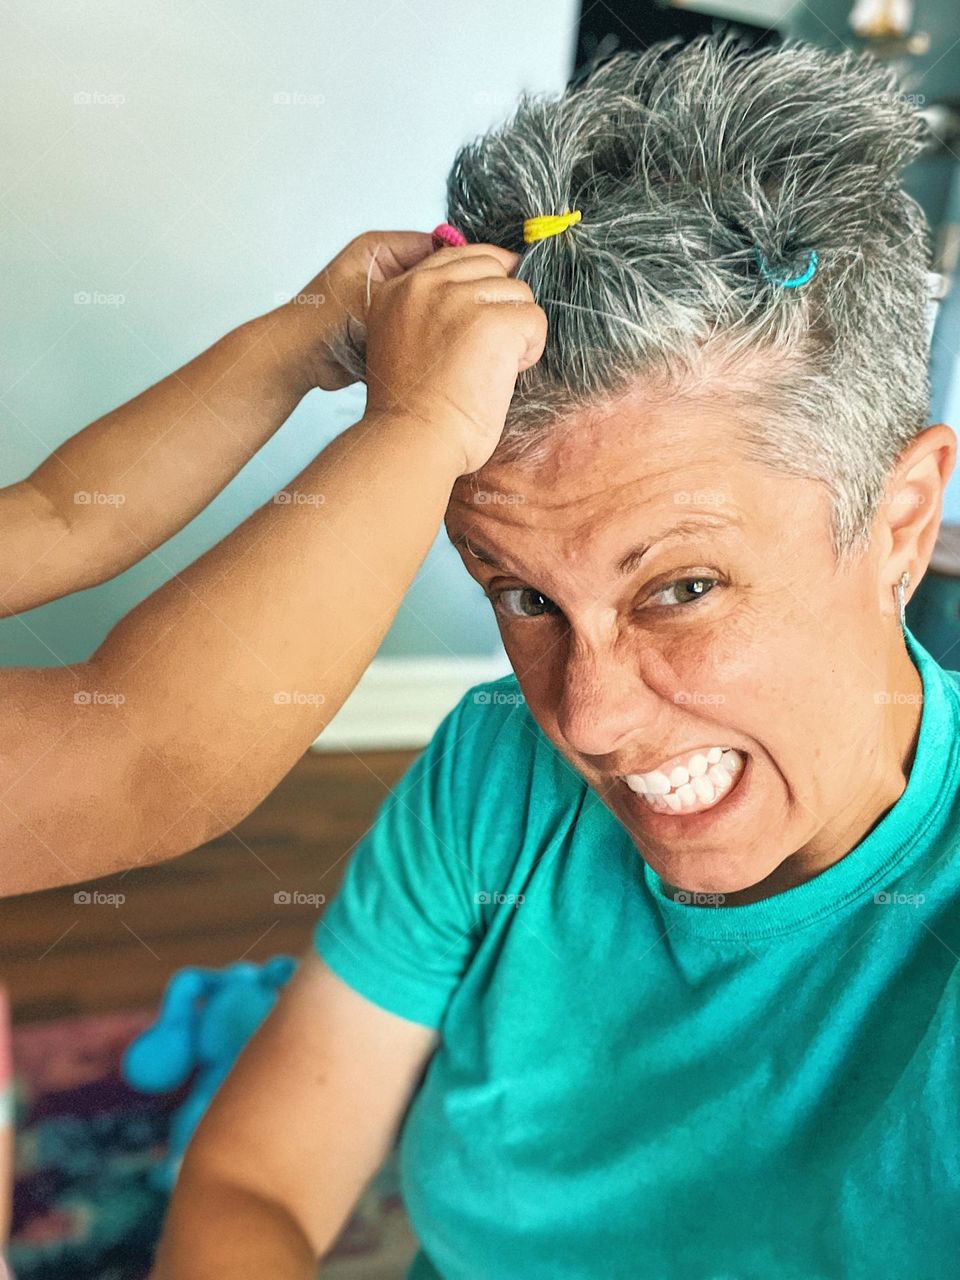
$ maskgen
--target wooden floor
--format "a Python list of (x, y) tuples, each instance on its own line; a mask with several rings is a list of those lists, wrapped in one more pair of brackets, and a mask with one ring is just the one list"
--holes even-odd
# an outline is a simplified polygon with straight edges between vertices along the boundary
[[(90, 1012), (154, 1006), (173, 970), (190, 965), (221, 967), (241, 959), (260, 961), (279, 953), (298, 955), (310, 944), (311, 931), (323, 907), (275, 900), (275, 894), (335, 894), (353, 846), (369, 827), (381, 802), (418, 753), (393, 751), (361, 754), (308, 753), (264, 803), (231, 833), (169, 863), (66, 888), (0, 901), (0, 980), (8, 989), (17, 1023)], [(74, 895), (83, 891), (125, 895), (121, 905), (76, 902)]]

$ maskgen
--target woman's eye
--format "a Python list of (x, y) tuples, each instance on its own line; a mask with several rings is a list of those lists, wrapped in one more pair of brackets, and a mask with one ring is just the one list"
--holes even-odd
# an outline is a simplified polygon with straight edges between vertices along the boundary
[[(527, 588), (506, 588), (492, 593), (493, 606), (509, 618), (534, 618), (560, 613), (559, 607), (551, 600), (535, 589)], [(708, 576), (677, 579), (668, 583), (650, 598), (666, 607), (695, 603), (704, 597), (718, 584), (719, 580)]]
[[(669, 607), (681, 604), (689, 604), (703, 598), (716, 584), (718, 580), (707, 577), (698, 577), (680, 579), (667, 584), (653, 595), (653, 600), (673, 593), (674, 598), (663, 602)], [(679, 589), (681, 593), (689, 590), (689, 594), (676, 599), (676, 594)]]
[(558, 607), (544, 595), (532, 588), (507, 588), (494, 593), (494, 605), (508, 616), (530, 618), (558, 612)]

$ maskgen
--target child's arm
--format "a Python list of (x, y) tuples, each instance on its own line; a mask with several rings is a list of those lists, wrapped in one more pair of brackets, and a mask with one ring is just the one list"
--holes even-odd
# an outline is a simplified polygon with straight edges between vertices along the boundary
[(221, 1087), (190, 1144), (168, 1212), (163, 1237), (150, 1280), (221, 1280), (228, 1276), (261, 1276), (276, 1280), (313, 1280), (318, 1260), (331, 1248), (365, 1186), (389, 1154), (400, 1120), (438, 1036), (433, 1030), (395, 1015), (366, 1000), (333, 974), (317, 955), (307, 957)]
[(379, 645), (440, 526), (453, 482), (484, 464), (498, 442), (519, 371), (541, 358), (547, 321), (525, 283), (506, 277), (518, 256), (488, 245), (443, 250), (380, 288), (367, 317), (368, 413), (334, 442), (288, 487), (289, 503), (270, 503), (123, 619), (89, 661), (71, 668), (0, 671), (0, 895), (53, 886), (175, 856), (229, 829), (269, 793), (345, 701)]
[(113, 577), (177, 532), (205, 507), (288, 417), (302, 397), (314, 387), (332, 390), (347, 383), (328, 346), (340, 340), (350, 319), (363, 321), (369, 268), (373, 285), (404, 271), (432, 251), (428, 232), (370, 232), (356, 238), (292, 301), (228, 333), (190, 363), (66, 440), (28, 478), (0, 490), (0, 614), (15, 614)]

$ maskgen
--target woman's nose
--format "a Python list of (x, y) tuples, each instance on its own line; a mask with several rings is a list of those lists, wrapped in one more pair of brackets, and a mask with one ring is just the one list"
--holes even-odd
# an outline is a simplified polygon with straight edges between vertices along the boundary
[(609, 755), (619, 750), (632, 739), (649, 739), (661, 710), (660, 699), (644, 682), (629, 656), (614, 649), (596, 650), (581, 649), (568, 654), (561, 675), (560, 697), (556, 714), (558, 727), (568, 745), (580, 754), (594, 756)]

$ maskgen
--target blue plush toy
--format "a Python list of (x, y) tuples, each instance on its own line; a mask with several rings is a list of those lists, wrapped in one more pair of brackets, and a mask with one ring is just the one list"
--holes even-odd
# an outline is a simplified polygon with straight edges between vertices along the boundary
[(179, 1088), (196, 1071), (189, 1097), (172, 1116), (167, 1159), (156, 1169), (154, 1183), (169, 1192), (174, 1186), (187, 1144), (215, 1093), (249, 1039), (273, 1007), (280, 991), (297, 967), (293, 957), (279, 955), (261, 965), (240, 962), (221, 970), (190, 968), (179, 971), (168, 983), (157, 1021), (128, 1046), (122, 1064), (123, 1076), (132, 1087), (146, 1093), (161, 1093)]

